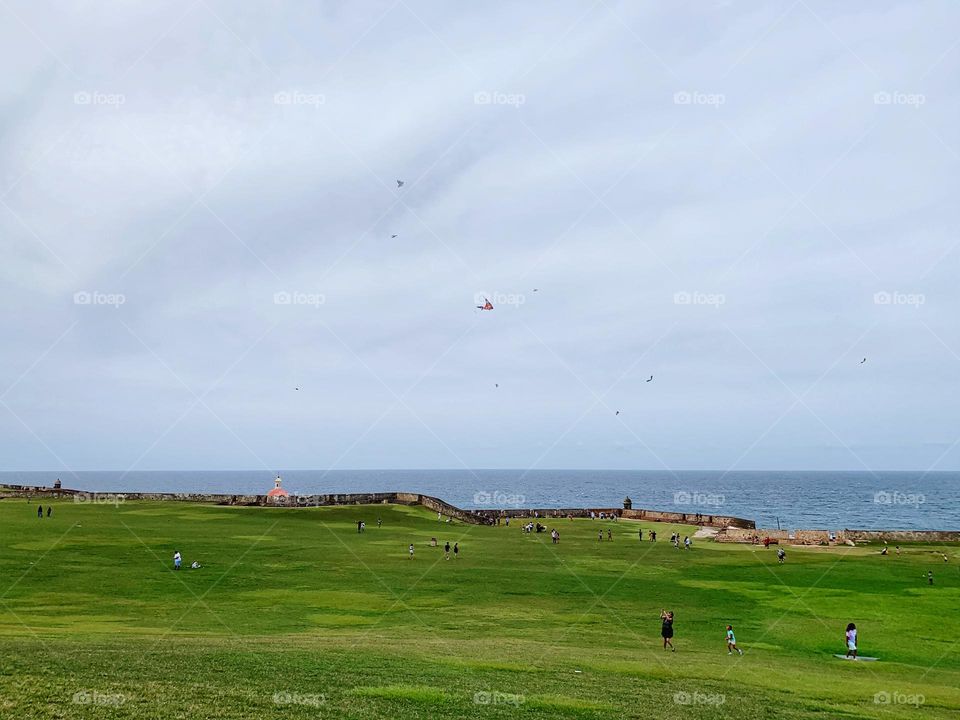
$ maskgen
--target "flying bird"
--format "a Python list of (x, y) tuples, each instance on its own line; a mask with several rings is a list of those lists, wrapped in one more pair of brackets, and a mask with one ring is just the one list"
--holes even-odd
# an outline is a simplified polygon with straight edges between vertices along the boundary
[(652, 381), (654, 377), (652, 374), (646, 381), (648, 383)]
[(867, 359), (865, 357), (861, 360), (860, 364), (864, 364), (865, 363)]
[(618, 410), (615, 412), (615, 416), (618, 416), (620, 413), (620, 411)]
[(295, 386), (295, 390), (298, 391), (301, 389), (297, 386), (296, 388)]
[(393, 239), (399, 236), (396, 234), (391, 234), (391, 239)]
[(495, 308), (492, 304), (488, 299), (484, 298), (485, 304), (476, 306), (479, 310), (492, 310)]
[(538, 292), (538, 288), (534, 288), (533, 291), (534, 292)]
[(495, 383), (495, 387), (498, 388), (499, 388), (499, 384), (497, 383)]
[(399, 179), (396, 180), (397, 184), (398, 189), (404, 185), (404, 181)]

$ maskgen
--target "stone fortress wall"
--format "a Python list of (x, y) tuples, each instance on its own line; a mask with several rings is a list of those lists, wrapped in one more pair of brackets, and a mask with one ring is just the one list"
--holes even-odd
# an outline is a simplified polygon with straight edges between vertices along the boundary
[(72, 499), (78, 503), (112, 503), (130, 501), (151, 501), (201, 503), (232, 506), (303, 507), (391, 504), (418, 505), (466, 523), (494, 525), (497, 517), (556, 519), (583, 518), (617, 515), (620, 519), (697, 525), (719, 529), (712, 537), (717, 542), (755, 543), (767, 538), (777, 543), (797, 545), (824, 545), (878, 542), (960, 542), (960, 531), (793, 530), (756, 529), (754, 521), (730, 516), (671, 512), (633, 508), (628, 499), (624, 508), (600, 508), (486, 509), (464, 510), (433, 496), (406, 492), (291, 495), (279, 498), (266, 495), (245, 495), (190, 493), (98, 493), (58, 487), (31, 486), (0, 484), (0, 499)]

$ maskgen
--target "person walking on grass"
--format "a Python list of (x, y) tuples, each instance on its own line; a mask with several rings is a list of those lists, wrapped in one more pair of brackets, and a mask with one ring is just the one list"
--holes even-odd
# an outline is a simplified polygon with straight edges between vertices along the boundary
[(638, 532), (639, 539), (642, 543), (643, 539), (643, 528), (641, 527)]
[(378, 515), (377, 522), (378, 529), (381, 528), (382, 524), (382, 518), (379, 516)]
[(732, 655), (733, 651), (735, 651), (742, 656), (743, 654), (742, 650), (738, 648), (733, 630), (732, 625), (727, 625), (726, 632), (726, 640), (728, 652), (728, 655)]
[(173, 556), (174, 564), (174, 569), (178, 571), (180, 570), (182, 560), (181, 555), (179, 551), (175, 551)]
[(450, 559), (450, 546), (449, 541), (447, 541), (444, 547), (445, 555), (445, 559), (448, 560)]
[(848, 623), (845, 634), (845, 639), (847, 647), (846, 657), (852, 657), (853, 659), (857, 659), (857, 638), (858, 632), (855, 623)]
[(684, 539), (684, 546), (685, 550), (689, 550), (691, 547), (691, 541), (689, 537), (690, 536), (685, 536)]
[(412, 560), (414, 557), (414, 545), (412, 542), (409, 546), (409, 558)]
[(455, 542), (453, 550), (454, 554), (454, 560), (458, 559), (459, 555), (459, 549), (458, 542)]
[(48, 518), (51, 517), (52, 513), (52, 506), (48, 506), (47, 509), (46, 515)]
[(612, 541), (612, 530), (608, 529), (607, 532), (607, 537), (608, 541)]
[(600, 530), (598, 536), (598, 541), (601, 542), (603, 541), (603, 532), (604, 531)]
[(37, 514), (38, 518), (42, 519), (43, 517), (43, 509), (42, 505), (39, 505), (37, 510)]
[(778, 548), (777, 552), (777, 556), (779, 564), (783, 564), (785, 560), (785, 556), (786, 554), (783, 548)]
[(660, 618), (662, 622), (661, 633), (663, 641), (663, 647), (665, 651), (669, 647), (672, 652), (675, 652), (675, 648), (672, 643), (672, 639), (674, 634), (673, 625), (674, 616), (672, 611), (661, 610)]

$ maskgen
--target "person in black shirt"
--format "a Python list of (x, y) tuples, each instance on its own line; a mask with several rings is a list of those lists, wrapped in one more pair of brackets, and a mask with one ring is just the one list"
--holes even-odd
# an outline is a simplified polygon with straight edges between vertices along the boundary
[(663, 647), (665, 651), (669, 645), (671, 651), (675, 651), (672, 640), (674, 634), (673, 627), (673, 612), (662, 610), (660, 617), (662, 622), (661, 635), (663, 639)]

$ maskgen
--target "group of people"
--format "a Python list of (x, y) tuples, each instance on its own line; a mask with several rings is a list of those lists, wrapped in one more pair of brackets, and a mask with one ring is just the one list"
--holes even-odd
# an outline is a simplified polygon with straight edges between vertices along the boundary
[[(181, 568), (182, 562), (182, 558), (181, 553), (176, 549), (173, 556), (174, 566), (174, 570), (179, 571)], [(201, 568), (201, 564), (197, 561), (193, 561), (190, 566), (191, 569), (197, 569)]]
[[(37, 518), (44, 518), (44, 509), (41, 504), (37, 509)], [(52, 515), (52, 506), (48, 506), (46, 510), (46, 516), (49, 517)]]
[[(680, 539), (680, 532), (676, 532), (671, 535), (671, 542), (676, 549), (680, 549), (681, 542)], [(691, 548), (692, 542), (689, 536), (684, 536), (683, 541), (683, 546), (685, 550), (689, 550)]]
[[(451, 546), (448, 540), (444, 546), (445, 559), (450, 560)], [(458, 559), (460, 551), (458, 542), (454, 542), (452, 549), (454, 559)], [(412, 560), (415, 556), (415, 545), (411, 542), (408, 547), (408, 557)]]
[[(669, 649), (673, 652), (677, 651), (672, 642), (674, 635), (674, 612), (662, 609), (660, 614), (661, 624), (661, 634), (664, 650)], [(845, 636), (847, 651), (847, 657), (857, 658), (857, 629), (855, 623), (849, 623), (846, 629)], [(738, 647), (733, 627), (729, 623), (726, 627), (726, 634), (725, 638), (728, 655), (736, 653), (742, 657), (743, 651)]]

